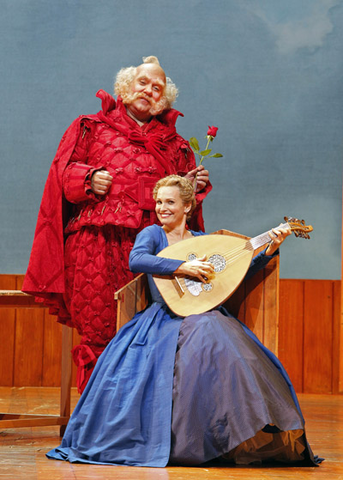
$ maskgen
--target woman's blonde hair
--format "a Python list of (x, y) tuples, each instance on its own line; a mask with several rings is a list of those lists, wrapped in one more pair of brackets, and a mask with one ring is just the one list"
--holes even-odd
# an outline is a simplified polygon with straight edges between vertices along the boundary
[(153, 197), (156, 202), (158, 191), (161, 187), (170, 187), (174, 186), (178, 187), (180, 192), (180, 196), (182, 200), (184, 205), (191, 205), (191, 208), (187, 215), (187, 219), (190, 219), (192, 214), (196, 207), (196, 201), (195, 196), (194, 187), (191, 181), (184, 177), (177, 175), (170, 175), (159, 180), (156, 184), (153, 191)]
[[(130, 87), (133, 80), (135, 76), (137, 71), (137, 67), (132, 66), (130, 67), (122, 68), (118, 73), (115, 80), (114, 87), (114, 91), (116, 95), (120, 95), (122, 99), (127, 98), (130, 92)], [(163, 96), (164, 100), (164, 109), (170, 109), (175, 101), (178, 95), (178, 90), (176, 86), (169, 77), (166, 77), (166, 83)], [(147, 57), (143, 57), (143, 63), (151, 63), (155, 64), (160, 65), (158, 58), (154, 56)]]

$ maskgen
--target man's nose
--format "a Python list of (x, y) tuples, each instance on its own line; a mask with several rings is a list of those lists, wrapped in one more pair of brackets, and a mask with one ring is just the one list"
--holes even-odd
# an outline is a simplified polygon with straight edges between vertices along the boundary
[(149, 95), (153, 94), (152, 93), (152, 88), (150, 84), (149, 84), (145, 86), (144, 92)]

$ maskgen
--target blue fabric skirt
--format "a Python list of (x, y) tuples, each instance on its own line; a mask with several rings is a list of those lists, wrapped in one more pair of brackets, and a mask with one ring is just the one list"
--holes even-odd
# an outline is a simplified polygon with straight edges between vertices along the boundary
[[(304, 422), (294, 390), (286, 373), (278, 359), (264, 347), (249, 329), (222, 309), (182, 319), (173, 315), (164, 304), (155, 303), (138, 314), (120, 330), (100, 357), (89, 382), (72, 415), (60, 446), (47, 453), (48, 458), (86, 463), (162, 467), (170, 463), (181, 465), (197, 465), (223, 456), (232, 461), (256, 460), (260, 451), (262, 459), (292, 461), (301, 461), (304, 465), (317, 464), (304, 434)], [(291, 456), (284, 452), (284, 443), (291, 443)], [(295, 438), (282, 432), (298, 432)]]

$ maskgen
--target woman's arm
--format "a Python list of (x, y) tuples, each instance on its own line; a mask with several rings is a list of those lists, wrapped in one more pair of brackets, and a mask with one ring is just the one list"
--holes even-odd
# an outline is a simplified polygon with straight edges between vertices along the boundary
[(213, 265), (204, 259), (200, 259), (189, 261), (171, 259), (156, 256), (159, 250), (161, 232), (159, 227), (155, 225), (142, 230), (136, 238), (135, 244), (130, 254), (129, 263), (130, 270), (134, 272), (141, 272), (150, 274), (165, 275), (179, 274), (198, 278), (205, 283), (205, 277), (210, 275), (214, 270)]
[(269, 234), (271, 241), (265, 249), (253, 258), (248, 271), (245, 277), (245, 279), (251, 278), (257, 272), (262, 269), (268, 264), (270, 260), (279, 254), (279, 247), (283, 242), (287, 236), (291, 235), (291, 230), (287, 229), (275, 228)]
[(129, 258), (129, 267), (131, 271), (144, 273), (162, 275), (171, 275), (183, 262), (183, 260), (168, 259), (163, 257), (157, 257), (158, 249), (160, 245), (160, 227), (154, 225), (144, 229), (137, 235), (135, 243)]

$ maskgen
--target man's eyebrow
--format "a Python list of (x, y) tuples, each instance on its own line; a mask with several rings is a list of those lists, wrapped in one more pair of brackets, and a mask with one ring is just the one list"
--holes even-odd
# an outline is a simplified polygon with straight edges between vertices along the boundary
[(161, 80), (160, 79), (156, 79), (155, 81), (154, 79), (154, 83), (158, 84), (164, 87), (165, 86), (165, 82), (164, 82)]
[[(157, 84), (163, 87), (165, 86), (165, 84), (162, 80), (158, 79), (154, 79), (153, 82), (155, 84)], [(142, 75), (137, 77), (139, 81), (140, 80), (149, 80), (149, 79), (146, 75), (142, 74)]]

